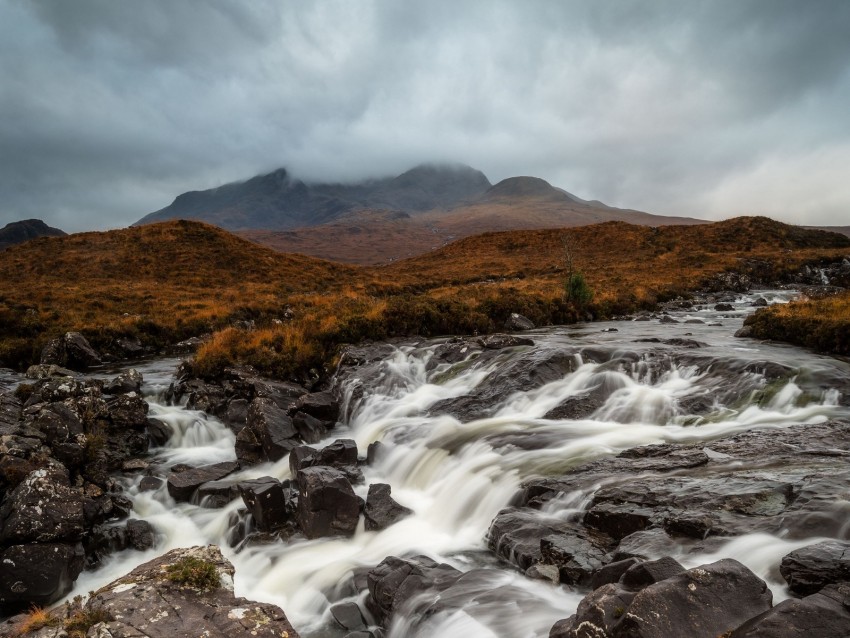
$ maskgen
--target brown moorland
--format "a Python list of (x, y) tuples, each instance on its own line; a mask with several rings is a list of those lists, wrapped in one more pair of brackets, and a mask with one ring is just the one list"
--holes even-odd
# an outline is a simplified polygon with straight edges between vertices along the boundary
[(751, 336), (762, 339), (769, 339), (791, 343), (828, 353), (850, 356), (850, 293), (845, 293), (837, 296), (820, 299), (807, 299), (761, 309), (744, 322), (751, 328)]
[[(306, 380), (318, 377), (332, 364), (341, 343), (406, 335), (466, 334), (498, 330), (511, 311), (525, 314), (538, 324), (565, 323), (629, 312), (704, 287), (723, 271), (745, 272), (767, 281), (780, 279), (804, 265), (835, 260), (850, 254), (850, 239), (841, 235), (789, 226), (764, 218), (740, 218), (711, 224), (650, 228), (618, 222), (568, 229), (499, 232), (470, 237), (420, 256), (381, 267), (357, 268), (303, 256), (280, 254), (200, 222), (170, 222), (103, 233), (87, 233), (56, 239), (39, 239), (0, 253), (0, 363), (21, 368), (35, 359), (45, 341), (67, 330), (81, 330), (98, 348), (119, 336), (135, 336), (156, 347), (196, 334), (213, 331), (212, 339), (197, 352), (196, 372), (210, 376), (231, 363), (251, 363), (268, 375)], [(564, 299), (564, 236), (569, 237), (577, 267), (583, 271), (595, 296), (584, 308)], [(255, 319), (257, 328), (249, 331), (231, 326), (236, 319)]]

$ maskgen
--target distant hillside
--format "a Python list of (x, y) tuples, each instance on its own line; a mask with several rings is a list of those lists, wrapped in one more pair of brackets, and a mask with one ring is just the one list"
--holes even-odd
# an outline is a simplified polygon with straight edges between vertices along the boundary
[(9, 223), (0, 230), (0, 250), (40, 237), (58, 237), (67, 235), (64, 231), (49, 226), (39, 219), (30, 219)]
[[(654, 227), (615, 222), (565, 229), (508, 231), (469, 237), (421, 255), (381, 267), (353, 267), (296, 254), (282, 254), (240, 238), (217, 227), (193, 221), (168, 222), (106, 232), (81, 233), (59, 238), (38, 238), (0, 252), (0, 366), (24, 367), (36, 359), (44, 341), (68, 330), (80, 330), (99, 348), (113, 348), (118, 337), (137, 337), (145, 344), (160, 347), (188, 337), (220, 330), (203, 357), (210, 371), (240, 360), (278, 377), (296, 373), (299, 379), (315, 378), (316, 370), (330, 369), (339, 344), (409, 334), (447, 334), (498, 330), (510, 312), (521, 312), (539, 323), (565, 323), (586, 316), (563, 302), (563, 235), (568, 232), (575, 242), (575, 260), (594, 292), (593, 314), (601, 318), (651, 305), (658, 299), (698, 288), (709, 278), (728, 269), (746, 270), (754, 264), (764, 276), (780, 275), (809, 261), (842, 258), (850, 254), (850, 238), (838, 234), (803, 229), (762, 218), (741, 218), (712, 224)], [(389, 225), (406, 221), (405, 213), (370, 213)], [(257, 329), (244, 331), (245, 321), (256, 321)]]
[(172, 204), (139, 220), (138, 225), (179, 218), (201, 220), (228, 229), (269, 229), (278, 230), (322, 224), (354, 211), (366, 209), (385, 209), (415, 212), (446, 208), (479, 196), (490, 187), (490, 183), (481, 172), (464, 165), (421, 165), (395, 177), (345, 184), (308, 183), (293, 177), (284, 169), (237, 183), (232, 183), (210, 190), (189, 192), (178, 196)]
[(806, 226), (806, 228), (813, 229), (818, 229), (842, 234), (850, 237), (850, 226)]
[(482, 233), (496, 231), (569, 227), (615, 221), (652, 226), (706, 223), (692, 218), (658, 216), (637, 211), (613, 208), (598, 202), (588, 202), (553, 186), (544, 180), (532, 177), (517, 177), (504, 180), (490, 188), (475, 200), (460, 204), (448, 210), (439, 210), (410, 215), (398, 212), (368, 211), (347, 214), (325, 224), (279, 232), (271, 230), (242, 232), (242, 236), (285, 252), (297, 252), (353, 264), (376, 265), (422, 254), (462, 238)]

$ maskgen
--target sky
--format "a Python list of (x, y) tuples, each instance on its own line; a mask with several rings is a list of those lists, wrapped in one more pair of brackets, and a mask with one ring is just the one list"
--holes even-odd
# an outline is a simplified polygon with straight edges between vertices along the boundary
[(181, 192), (210, 188), (284, 167), (307, 181), (346, 181), (397, 174), (422, 162), (461, 162), (482, 170), (492, 182), (516, 175), (535, 175), (586, 199), (656, 213), (714, 219), (761, 213), (789, 223), (850, 225), (850, 0), (621, 0), (606, 2), (591, 0), (313, 0), (309, 2), (274, 0), (0, 0), (0, 224), (35, 216), (69, 232), (123, 227), (169, 204)]

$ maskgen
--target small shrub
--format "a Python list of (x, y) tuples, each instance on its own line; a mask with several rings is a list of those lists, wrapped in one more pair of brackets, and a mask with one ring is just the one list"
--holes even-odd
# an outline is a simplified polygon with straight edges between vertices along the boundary
[(32, 394), (34, 390), (35, 384), (21, 383), (16, 388), (14, 393), (15, 397), (25, 403), (29, 399)]
[(188, 556), (181, 559), (175, 563), (167, 567), (167, 579), (172, 582), (205, 591), (212, 591), (220, 586), (220, 576), (214, 564), (195, 557)]
[(568, 281), (565, 282), (567, 301), (574, 303), (577, 307), (582, 308), (588, 305), (591, 301), (593, 297), (592, 291), (585, 280), (584, 275), (580, 272), (576, 272), (571, 275)]
[(46, 627), (55, 627), (61, 625), (62, 620), (52, 615), (49, 611), (37, 606), (33, 606), (21, 622), (16, 629), (17, 635), (23, 636)]
[(109, 622), (113, 619), (107, 610), (100, 607), (87, 609), (82, 608), (70, 614), (63, 624), (65, 630), (68, 632), (69, 638), (85, 638), (89, 630), (92, 627), (102, 622)]

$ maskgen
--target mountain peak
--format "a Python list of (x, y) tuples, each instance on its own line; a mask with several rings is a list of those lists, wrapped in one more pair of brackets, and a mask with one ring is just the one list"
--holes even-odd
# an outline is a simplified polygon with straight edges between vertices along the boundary
[(67, 233), (59, 229), (48, 226), (45, 222), (39, 219), (28, 219), (9, 223), (0, 230), (0, 251), (10, 246), (22, 243), (29, 240), (44, 236), (55, 237), (65, 236)]
[(540, 178), (528, 176), (519, 176), (505, 179), (496, 184), (485, 193), (484, 197), (488, 200), (507, 198), (542, 198), (560, 201), (568, 200), (573, 201), (565, 192), (554, 187), (546, 181)]

